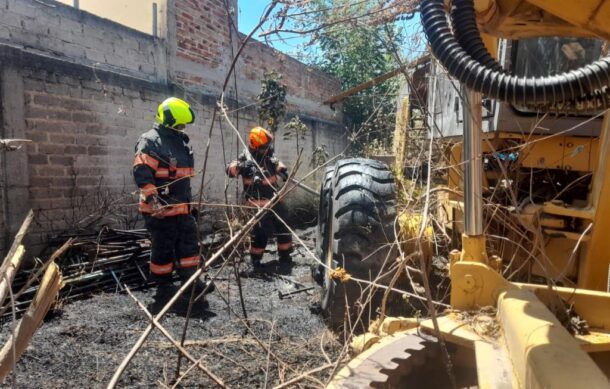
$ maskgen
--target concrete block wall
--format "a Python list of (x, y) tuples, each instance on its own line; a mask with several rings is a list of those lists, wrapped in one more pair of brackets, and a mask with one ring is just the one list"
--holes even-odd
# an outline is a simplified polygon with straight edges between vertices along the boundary
[(160, 40), (113, 22), (79, 10), (61, 3), (49, 0), (42, 1), (30, 0), (0, 0), (0, 43), (36, 51), (43, 55), (59, 58), (102, 69), (108, 69), (142, 78), (161, 81), (167, 79), (167, 69), (164, 45)]
[[(36, 246), (46, 241), (49, 236), (69, 228), (86, 227), (90, 215), (106, 210), (102, 222), (110, 224), (123, 224), (134, 217), (137, 209), (131, 172), (134, 145), (140, 133), (150, 128), (158, 102), (170, 93), (167, 86), (80, 65), (24, 52), (18, 49), (4, 47), (0, 49), (2, 74), (0, 85), (3, 107), (3, 137), (28, 139), (32, 141), (23, 149), (5, 154), (9, 172), (9, 230), (14, 233), (30, 207), (36, 211), (36, 220), (31, 229), (29, 244)], [(8, 243), (3, 241), (1, 247)]]
[[(0, 189), (0, 204), (8, 205), (9, 213), (0, 208), (0, 237), (9, 237), (15, 233), (28, 210), (32, 207), (38, 213), (30, 235), (34, 246), (43, 244), (50, 236), (67, 228), (84, 227), (92, 221), (87, 217), (103, 208), (108, 210), (101, 222), (113, 224), (133, 221), (137, 213), (136, 189), (132, 178), (133, 148), (140, 134), (151, 128), (157, 104), (171, 94), (183, 98), (193, 106), (198, 121), (187, 130), (195, 151), (197, 175), (192, 182), (194, 194), (198, 193), (211, 120), (220, 91), (220, 85), (231, 62), (227, 22), (228, 15), (223, 0), (169, 0), (175, 19), (168, 17), (165, 38), (157, 39), (94, 16), (54, 2), (55, 7), (48, 7), (34, 0), (0, 0), (0, 54), (1, 138), (26, 138), (33, 141), (23, 149), (1, 156), (7, 172), (7, 198)], [(275, 70), (283, 73), (288, 87), (289, 112), (286, 118), (298, 114), (313, 130), (301, 144), (304, 151), (301, 176), (308, 171), (312, 150), (325, 144), (330, 155), (342, 152), (346, 142), (341, 125), (341, 118), (319, 102), (340, 90), (337, 81), (259, 43), (254, 42), (244, 50), (244, 56), (237, 67), (238, 91), (229, 90), (225, 101), (231, 110), (230, 119), (243, 137), (252, 126), (257, 125), (255, 97), (260, 89), (260, 81), (265, 71)], [(212, 201), (224, 200), (226, 185), (235, 186), (224, 174), (225, 164), (236, 157), (242, 149), (235, 132), (224, 119), (216, 122), (210, 142), (210, 154), (205, 178), (204, 199)], [(297, 155), (294, 140), (283, 140), (281, 125), (277, 140), (278, 156), (290, 167)], [(12, 23), (7, 36), (4, 24), (10, 17), (25, 23)], [(94, 63), (93, 51), (103, 53), (104, 63)], [(235, 190), (227, 190), (228, 201), (237, 202)], [(0, 239), (0, 252), (5, 249), (10, 239)], [(229, 9), (236, 9), (236, 0), (231, 0)]]

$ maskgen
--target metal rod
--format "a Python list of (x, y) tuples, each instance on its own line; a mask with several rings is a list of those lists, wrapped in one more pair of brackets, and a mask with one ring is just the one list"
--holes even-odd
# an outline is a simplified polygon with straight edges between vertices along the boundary
[(309, 291), (314, 289), (317, 287), (311, 286), (313, 287), (308, 287), (284, 293), (285, 292), (279, 291), (278, 290), (278, 295), (279, 299), (283, 299), (287, 297), (295, 295), (301, 293)]
[(157, 3), (153, 1), (152, 6), (152, 34), (155, 38), (158, 37), (158, 18)]
[(463, 102), (464, 144), (463, 144), (464, 178), (464, 215), (465, 229), (464, 231), (466, 235), (483, 235), (482, 173), (483, 175), (482, 157), (482, 129), (481, 125), (482, 121), (482, 98), (480, 93), (468, 90), (466, 86), (462, 84), (461, 91)]
[(80, 9), (79, 2), (79, 0), (73, 0), (73, 7), (77, 9)]
[(295, 184), (306, 192), (316, 196), (320, 196), (320, 193), (301, 182), (293, 178), (290, 178), (290, 182), (294, 183)]

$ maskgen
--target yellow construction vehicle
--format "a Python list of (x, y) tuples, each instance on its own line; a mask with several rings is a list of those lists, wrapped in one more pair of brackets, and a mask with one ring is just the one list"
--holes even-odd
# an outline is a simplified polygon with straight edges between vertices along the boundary
[[(610, 110), (610, 57), (603, 57), (606, 41), (610, 40), (610, 0), (421, 0), (419, 7), (422, 22), (434, 57), (427, 100), (431, 136), (454, 136), (450, 143), (445, 211), (448, 227), (461, 236), (461, 249), (450, 252), (450, 310), (438, 311), (428, 320), (388, 317), (360, 338), (360, 353), (334, 377), (330, 387), (369, 387), (610, 388), (610, 228)], [(423, 220), (397, 216), (396, 180), (391, 170), (382, 162), (349, 158), (328, 169), (321, 190), (317, 249), (326, 264), (320, 278), (323, 283), (322, 307), (333, 325), (340, 325), (372, 279), (381, 288), (390, 275), (385, 273), (401, 248), (388, 243), (395, 241), (395, 224), (399, 226), (398, 236), (425, 235), (427, 226), (416, 227)], [(486, 214), (504, 212), (506, 219), (487, 218)], [(398, 170), (402, 170), (403, 155), (397, 155)], [(425, 251), (421, 245), (414, 252)]]

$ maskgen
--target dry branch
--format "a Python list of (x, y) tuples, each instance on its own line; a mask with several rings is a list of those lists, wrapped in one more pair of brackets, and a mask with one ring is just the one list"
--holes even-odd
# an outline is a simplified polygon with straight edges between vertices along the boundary
[(135, 301), (151, 322), (180, 352), (188, 359), (193, 363), (217, 384), (219, 387), (226, 388), (226, 386), (221, 379), (206, 368), (203, 365), (200, 360), (195, 359), (191, 354), (174, 339), (171, 335), (158, 321), (155, 317), (153, 317), (146, 307), (136, 298), (128, 287), (125, 287), (127, 292), (131, 298)]
[(303, 379), (309, 378), (309, 375), (322, 371), (334, 366), (334, 364), (333, 363), (329, 363), (301, 374), (300, 375), (289, 380), (278, 386), (274, 387), (274, 389), (280, 389), (288, 387), (293, 384), (294, 384)]
[(35, 297), (26, 313), (20, 321), (15, 331), (9, 338), (3, 347), (0, 351), (0, 380), (4, 379), (11, 371), (16, 361), (26, 349), (34, 333), (39, 327), (55, 300), (63, 283), (62, 278), (57, 265), (53, 263), (47, 269), (45, 273), (39, 289)]

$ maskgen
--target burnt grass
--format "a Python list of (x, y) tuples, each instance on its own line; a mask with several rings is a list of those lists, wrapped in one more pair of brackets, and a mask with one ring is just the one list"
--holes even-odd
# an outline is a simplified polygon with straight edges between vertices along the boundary
[[(304, 372), (328, 364), (320, 345), (331, 360), (338, 358), (341, 347), (334, 334), (328, 330), (315, 306), (319, 298), (319, 288), (282, 299), (278, 295), (278, 291), (286, 292), (315, 285), (310, 272), (311, 261), (300, 253), (295, 253), (293, 266), (280, 266), (275, 259), (275, 252), (266, 253), (264, 261), (268, 265), (261, 271), (252, 271), (249, 265), (242, 263), (239, 268), (245, 306), (252, 332), (275, 354), (271, 356), (246, 329), (233, 267), (210, 269), (210, 274), (219, 273), (215, 291), (207, 296), (207, 301), (197, 303), (191, 316), (186, 343), (186, 349), (230, 387), (255, 388), (272, 387), (299, 375)], [(149, 323), (145, 315), (128, 294), (119, 292), (101, 294), (60, 306), (37, 331), (30, 345), (17, 364), (14, 376), (9, 376), (2, 385), (10, 386), (15, 379), (15, 386), (21, 388), (105, 388), (116, 369)], [(171, 387), (175, 381), (178, 352), (158, 330), (154, 330), (123, 374), (119, 387)], [(181, 339), (188, 303), (188, 293), (160, 322), (177, 339)], [(155, 287), (144, 290), (134, 291), (134, 295), (154, 313), (160, 309), (170, 296), (159, 295)], [(199, 369), (193, 368), (177, 387), (200, 388), (216, 387), (214, 383)], [(331, 368), (311, 376), (318, 380), (303, 380), (291, 387), (319, 387), (329, 376)], [(180, 372), (184, 373), (192, 364), (183, 357)], [(4, 324), (3, 333), (8, 332), (8, 324)], [(230, 309), (221, 296), (228, 300)]]

